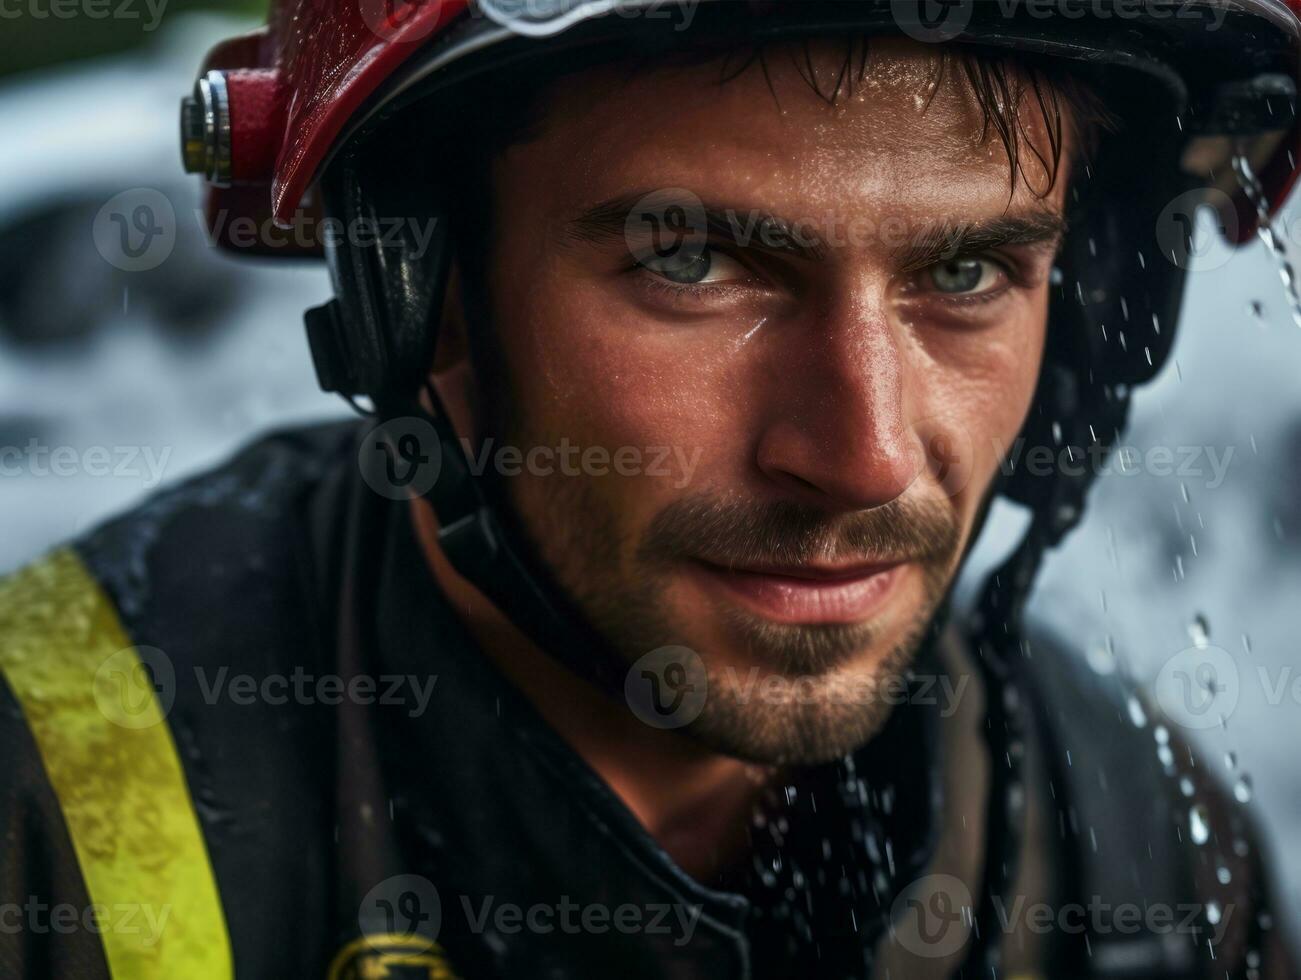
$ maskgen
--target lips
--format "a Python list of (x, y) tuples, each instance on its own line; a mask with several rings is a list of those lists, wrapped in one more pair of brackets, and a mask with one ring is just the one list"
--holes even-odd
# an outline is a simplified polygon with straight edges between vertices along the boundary
[(700, 576), (711, 590), (719, 591), (766, 619), (783, 624), (851, 624), (867, 620), (884, 605), (907, 566), (903, 561), (839, 566), (777, 566), (757, 568), (728, 568), (707, 562), (697, 563)]

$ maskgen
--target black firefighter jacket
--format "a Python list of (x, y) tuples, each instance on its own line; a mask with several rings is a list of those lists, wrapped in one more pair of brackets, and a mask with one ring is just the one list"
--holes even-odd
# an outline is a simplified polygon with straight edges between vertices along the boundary
[[(917, 681), (877, 738), (841, 762), (791, 774), (754, 815), (750, 864), (724, 881), (697, 882), (676, 866), (607, 787), (480, 654), (439, 592), (411, 533), (408, 508), (369, 491), (357, 475), (358, 427), (351, 424), (288, 432), (259, 442), (223, 468), (174, 488), (0, 583), (0, 977), (148, 980), (435, 978), (663, 978), (944, 977), (958, 969), (977, 923), (966, 909), (984, 897), (984, 832), (990, 767), (979, 678), (962, 643), (947, 634), (922, 653)], [(992, 919), (1006, 977), (1297, 977), (1268, 899), (1267, 860), (1247, 813), (1208, 778), (1208, 768), (1149, 707), (1136, 713), (1117, 677), (1100, 677), (1046, 643), (1024, 658), (1036, 721), (1024, 743), (1026, 843), (1015, 882)]]

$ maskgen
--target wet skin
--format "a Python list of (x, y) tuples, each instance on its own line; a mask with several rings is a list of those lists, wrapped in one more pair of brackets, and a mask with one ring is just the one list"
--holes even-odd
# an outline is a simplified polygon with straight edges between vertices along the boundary
[[(1046, 196), (1047, 174), (1028, 151), (1013, 191), (1006, 152), (992, 133), (982, 143), (980, 109), (952, 72), (934, 89), (933, 50), (907, 42), (878, 42), (866, 78), (831, 106), (811, 91), (788, 56), (769, 58), (772, 88), (757, 68), (719, 85), (717, 64), (674, 66), (633, 74), (602, 68), (563, 81), (546, 97), (544, 123), (535, 138), (507, 150), (495, 164), (491, 318), (512, 411), (489, 410), (464, 351), (465, 324), (453, 295), (435, 381), (462, 433), (516, 444), (641, 449), (642, 473), (524, 473), (507, 479), (508, 494), (546, 563), (628, 662), (667, 642), (696, 650), (709, 673), (709, 702), (687, 734), (652, 731), (546, 662), (436, 554), (429, 512), (416, 515), (436, 572), (492, 655), (650, 825), (682, 821), (651, 816), (650, 789), (627, 776), (623, 750), (700, 763), (701, 772), (736, 772), (721, 759), (793, 764), (833, 757), (868, 739), (889, 708), (843, 695), (866, 690), (906, 663), (957, 569), (1005, 448), (1014, 441), (1029, 409), (1044, 349), (1050, 269), (1060, 238), (1066, 172)], [(660, 261), (652, 234), (675, 205), (695, 215), (697, 202), (714, 218), (712, 234), (691, 236), (686, 257)], [(734, 240), (758, 214), (797, 224), (795, 247)], [(752, 681), (770, 677), (801, 685), (793, 704), (755, 700)], [(843, 59), (843, 44), (812, 45), (812, 60), (828, 89)], [(647, 473), (648, 448), (664, 446), (696, 464)], [(701, 776), (697, 804), (740, 784)], [(1048, 145), (1035, 110), (1023, 110), (1030, 139)], [(679, 770), (672, 793), (691, 795), (692, 778)], [(637, 206), (659, 217), (626, 223)]]

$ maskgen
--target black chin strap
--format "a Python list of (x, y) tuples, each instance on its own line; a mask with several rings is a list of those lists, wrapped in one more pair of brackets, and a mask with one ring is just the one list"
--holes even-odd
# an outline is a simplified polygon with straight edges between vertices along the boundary
[(433, 385), (424, 385), (432, 412), (413, 399), (394, 406), (380, 406), (381, 423), (414, 418), (428, 424), (436, 435), (439, 468), (436, 479), (423, 496), (432, 506), (439, 522), (438, 543), (452, 567), (488, 598), (524, 635), (577, 676), (622, 699), (628, 667), (563, 595), (534, 556), (522, 529), (502, 522), (501, 511), (488, 497), (484, 479), (473, 472), (452, 423)]

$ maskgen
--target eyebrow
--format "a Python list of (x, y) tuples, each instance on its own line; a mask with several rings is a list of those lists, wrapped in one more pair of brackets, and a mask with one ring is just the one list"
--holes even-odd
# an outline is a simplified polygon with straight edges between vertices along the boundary
[[(710, 240), (731, 242), (746, 249), (813, 260), (824, 257), (827, 247), (819, 237), (806, 228), (760, 209), (701, 204), (696, 201), (682, 201), (682, 206), (703, 214), (706, 233)], [(644, 193), (629, 193), (598, 203), (567, 223), (567, 236), (576, 241), (594, 244), (604, 244), (625, 239), (628, 220), (633, 211), (648, 195)], [(667, 198), (657, 202), (657, 211), (673, 206), (673, 201)]]
[[(941, 262), (1002, 247), (1037, 246), (1055, 251), (1069, 228), (1063, 216), (1050, 210), (1037, 208), (981, 220), (930, 222), (925, 229), (894, 247), (891, 254), (902, 270), (911, 271)], [(794, 222), (759, 209), (730, 207), (683, 201), (682, 206), (702, 211), (709, 239), (731, 242), (743, 248), (809, 260), (823, 259), (830, 247), (809, 228), (810, 222)], [(625, 239), (629, 217), (647, 193), (628, 193), (602, 201), (566, 223), (566, 236), (577, 243), (603, 244)], [(671, 198), (657, 201), (657, 210), (672, 206)], [(881, 230), (884, 219), (873, 222), (879, 236), (890, 234)]]
[(936, 225), (895, 250), (894, 257), (903, 271), (911, 271), (963, 256), (972, 255), (1002, 247), (1038, 247), (1044, 251), (1056, 251), (1068, 230), (1068, 223), (1062, 215), (1048, 210), (1036, 209), (978, 221), (948, 222)]

